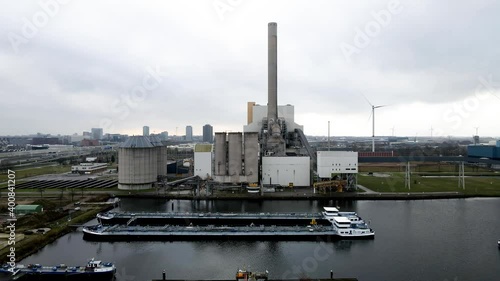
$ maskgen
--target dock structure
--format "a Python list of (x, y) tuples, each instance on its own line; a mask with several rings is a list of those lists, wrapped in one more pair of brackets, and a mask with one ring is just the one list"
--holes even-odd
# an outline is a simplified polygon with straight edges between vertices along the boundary
[[(267, 279), (265, 280), (272, 281), (358, 281), (358, 279), (356, 278), (334, 278), (330, 279), (318, 278), (303, 278), (299, 279)], [(220, 279), (200, 280), (202, 279), (194, 280), (174, 279), (154, 279), (151, 281), (236, 281), (233, 279), (229, 279), (231, 280), (225, 279)], [(249, 281), (253, 281), (262, 280), (264, 279), (246, 279)]]
[(240, 280), (249, 281), (256, 281), (260, 280), (265, 281), (358, 281), (358, 278), (333, 278), (333, 270), (330, 271), (330, 279), (322, 278), (310, 278), (306, 276), (302, 277), (299, 279), (269, 279), (269, 273), (267, 270), (264, 272), (253, 272), (239, 269), (236, 273), (235, 279), (227, 280), (229, 279), (209, 279), (211, 280), (203, 279), (192, 280), (178, 279), (166, 279), (166, 272), (167, 271), (163, 270), (162, 275), (162, 279), (154, 279), (151, 281), (242, 281)]

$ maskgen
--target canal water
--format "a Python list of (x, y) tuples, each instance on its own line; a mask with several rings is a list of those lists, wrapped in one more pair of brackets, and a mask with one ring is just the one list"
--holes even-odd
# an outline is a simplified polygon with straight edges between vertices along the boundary
[(160, 279), (165, 269), (168, 279), (234, 279), (237, 268), (245, 268), (255, 271), (269, 270), (270, 278), (329, 278), (331, 269), (335, 277), (355, 277), (361, 280), (500, 280), (500, 251), (496, 245), (500, 237), (500, 198), (479, 198), (475, 199), (424, 200), (416, 201), (280, 201), (201, 201), (142, 199), (124, 199), (117, 210), (161, 212), (175, 211), (236, 212), (318, 212), (325, 206), (338, 206), (344, 211), (355, 211), (371, 224), (376, 233), (374, 240), (306, 242), (211, 241), (169, 242), (83, 242), (81, 230), (66, 235), (21, 262), (26, 263), (81, 265), (93, 257), (106, 261), (113, 261), (117, 266), (117, 280), (126, 281)]

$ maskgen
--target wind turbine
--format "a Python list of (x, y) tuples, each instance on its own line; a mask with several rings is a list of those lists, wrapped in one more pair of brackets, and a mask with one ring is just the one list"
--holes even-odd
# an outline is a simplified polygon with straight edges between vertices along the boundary
[(363, 94), (363, 96), (370, 105), (371, 105), (372, 109), (372, 114), (371, 112), (372, 118), (372, 152), (375, 152), (375, 109), (385, 107), (388, 105), (373, 105)]

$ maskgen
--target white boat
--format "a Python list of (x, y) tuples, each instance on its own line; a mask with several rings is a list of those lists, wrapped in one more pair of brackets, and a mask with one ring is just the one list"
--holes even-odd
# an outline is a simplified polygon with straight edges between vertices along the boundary
[(332, 207), (324, 207), (323, 215), (327, 220), (331, 222), (338, 235), (345, 238), (359, 238), (374, 237), (374, 232), (369, 226), (362, 218), (358, 216), (356, 212), (340, 212), (338, 208)]
[(351, 221), (348, 217), (338, 216), (333, 218), (333, 227), (337, 234), (339, 236), (343, 238), (363, 238), (374, 237), (374, 232), (363, 220), (355, 222)]
[(356, 212), (341, 212), (337, 209), (339, 208), (331, 207), (323, 207), (324, 211), (322, 212), (323, 216), (331, 222), (333, 223), (335, 217), (345, 217), (349, 218), (352, 222), (362, 221), (362, 219), (358, 216)]

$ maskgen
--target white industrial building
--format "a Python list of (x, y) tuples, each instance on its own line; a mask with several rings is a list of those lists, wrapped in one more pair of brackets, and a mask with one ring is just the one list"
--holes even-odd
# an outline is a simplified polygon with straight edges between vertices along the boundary
[[(267, 119), (268, 109), (266, 105), (260, 105), (250, 102), (248, 106), (248, 110), (247, 115), (248, 125), (244, 125), (244, 132), (260, 132), (263, 125), (263, 120)], [(294, 106), (289, 104), (285, 105), (278, 105), (277, 110), (278, 118), (282, 118), (285, 119), (286, 126), (288, 131), (293, 131), (297, 129), (303, 130), (303, 126), (295, 123), (294, 118)]]
[(72, 173), (89, 174), (103, 171), (107, 169), (108, 165), (107, 163), (80, 163), (80, 164), (71, 168)]
[(358, 174), (358, 152), (346, 151), (317, 151), (317, 173), (320, 178), (332, 178), (332, 175), (339, 174)]
[(262, 157), (262, 183), (266, 185), (269, 184), (274, 185), (287, 186), (291, 185), (296, 186), (310, 186), (310, 158), (306, 156), (302, 157)]
[(194, 151), (194, 176), (199, 176), (203, 180), (207, 180), (212, 177), (212, 144), (196, 144)]

